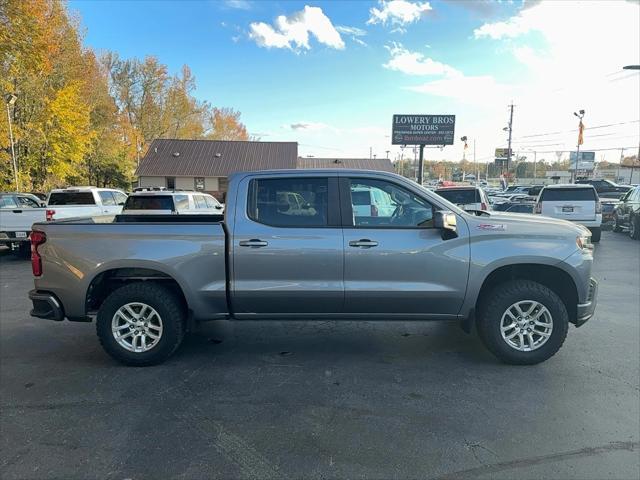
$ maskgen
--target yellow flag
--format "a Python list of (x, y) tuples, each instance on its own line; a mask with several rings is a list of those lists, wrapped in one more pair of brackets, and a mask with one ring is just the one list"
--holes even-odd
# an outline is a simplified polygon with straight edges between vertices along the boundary
[(578, 146), (583, 144), (584, 137), (583, 139), (584, 125), (581, 119), (579, 125)]

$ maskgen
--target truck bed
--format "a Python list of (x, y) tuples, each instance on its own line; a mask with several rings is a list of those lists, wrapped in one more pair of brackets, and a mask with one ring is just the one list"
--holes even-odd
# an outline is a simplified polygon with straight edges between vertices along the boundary
[(101, 217), (69, 220), (34, 224), (33, 229), (46, 233), (46, 242), (39, 247), (43, 260), (43, 275), (35, 280), (37, 290), (47, 291), (54, 290), (64, 305), (68, 317), (83, 318), (86, 314), (86, 304), (87, 294), (93, 281), (102, 274), (112, 275), (120, 270), (133, 268), (143, 272), (139, 275), (161, 274), (175, 281), (180, 287), (195, 317), (200, 319), (225, 317), (227, 313), (225, 260), (227, 252), (227, 239), (226, 228), (220, 215), (117, 215), (110, 218)]

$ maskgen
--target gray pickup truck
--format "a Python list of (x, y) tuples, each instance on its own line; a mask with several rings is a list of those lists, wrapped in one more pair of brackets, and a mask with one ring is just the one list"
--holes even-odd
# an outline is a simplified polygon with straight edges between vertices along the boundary
[(164, 361), (179, 347), (186, 331), (195, 330), (199, 322), (216, 319), (457, 320), (468, 333), (475, 324), (483, 343), (500, 359), (511, 364), (534, 364), (554, 356), (565, 340), (570, 322), (579, 327), (594, 314), (597, 284), (590, 276), (593, 257), (588, 229), (565, 221), (527, 215), (486, 213), (468, 214), (435, 194), (402, 177), (382, 172), (339, 170), (274, 170), (233, 175), (230, 179), (225, 215), (120, 215), (105, 224), (89, 219), (34, 224), (31, 240), (35, 289), (28, 293), (33, 303), (32, 316), (56, 320), (89, 321), (96, 315), (97, 334), (105, 350), (116, 359), (129, 365), (149, 365)]

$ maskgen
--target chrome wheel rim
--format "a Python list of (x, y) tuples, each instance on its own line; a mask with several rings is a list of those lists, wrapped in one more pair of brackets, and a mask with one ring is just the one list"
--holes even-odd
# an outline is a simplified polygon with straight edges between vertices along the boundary
[(553, 328), (553, 320), (551, 315), (547, 308), (539, 302), (531, 300), (524, 300), (515, 303), (508, 307), (501, 318), (500, 327), (501, 335), (504, 341), (511, 347), (519, 351), (533, 351), (539, 348), (547, 342), (551, 335)]
[(117, 343), (126, 350), (136, 353), (140, 353), (148, 351), (155, 347), (159, 342), (162, 336), (163, 326), (161, 318), (157, 311), (147, 304), (139, 302), (133, 302), (124, 305), (117, 310), (112, 319), (112, 333)]

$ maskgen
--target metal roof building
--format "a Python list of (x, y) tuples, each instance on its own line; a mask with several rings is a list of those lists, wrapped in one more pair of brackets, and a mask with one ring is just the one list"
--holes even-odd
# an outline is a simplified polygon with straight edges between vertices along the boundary
[(305, 157), (299, 157), (297, 161), (297, 168), (311, 169), (334, 168), (352, 169), (361, 170), (373, 170), (391, 172), (395, 171), (392, 162), (388, 159), (352, 158), (327, 158)]
[(141, 160), (136, 172), (141, 187), (159, 186), (163, 187), (190, 190), (202, 190), (222, 198), (227, 189), (227, 178), (232, 172), (272, 169), (289, 169), (296, 168), (297, 142), (273, 142), (198, 140), (156, 139), (151, 144), (145, 155)]
[(166, 187), (172, 189), (195, 190), (205, 191), (223, 199), (227, 189), (227, 177), (234, 172), (279, 169), (318, 169), (327, 168), (366, 169), (393, 172), (395, 168), (389, 159), (350, 158), (306, 158), (298, 157), (298, 144), (293, 142), (232, 141), (198, 140), (156, 139), (151, 144), (136, 171), (139, 187)]

